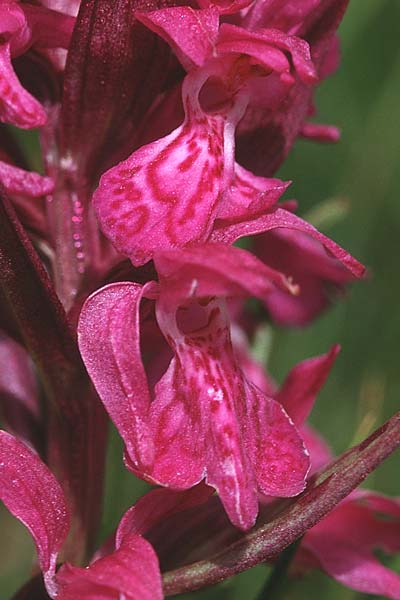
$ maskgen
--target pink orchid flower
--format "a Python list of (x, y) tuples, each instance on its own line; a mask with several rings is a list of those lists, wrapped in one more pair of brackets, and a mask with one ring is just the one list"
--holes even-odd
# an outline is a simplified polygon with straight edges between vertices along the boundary
[[(224, 301), (227, 296), (265, 295), (277, 286), (296, 292), (294, 288), (278, 273), (266, 267), (246, 251), (220, 244), (212, 244), (157, 254), (155, 263), (160, 279), (159, 284), (115, 283), (101, 289), (89, 298), (82, 309), (78, 330), (80, 351), (92, 380), (109, 414), (125, 443), (127, 466), (138, 475), (158, 484), (179, 490), (189, 488), (203, 480), (216, 489), (232, 522), (242, 530), (253, 526), (258, 510), (258, 493), (279, 496), (294, 496), (302, 491), (309, 466), (309, 459), (300, 436), (281, 405), (248, 381), (237, 362), (232, 347), (229, 322)], [(160, 338), (164, 337), (170, 349), (169, 359), (154, 387), (149, 387), (140, 346), (141, 315), (151, 314), (150, 299), (156, 300), (155, 308)], [(164, 346), (159, 341), (156, 353)]]
[(41, 126), (46, 122), (46, 112), (39, 102), (26, 90), (22, 86), (16, 75), (12, 64), (12, 60), (23, 54), (32, 47), (39, 48), (68, 48), (70, 38), (75, 19), (40, 6), (20, 2), (16, 0), (3, 0), (0, 7), (0, 120), (5, 123), (9, 123), (19, 127), (28, 129)]
[[(275, 75), (286, 89), (295, 81), (291, 72), (296, 71), (303, 81), (315, 81), (316, 76), (309, 54), (308, 45), (302, 40), (273, 29), (263, 29), (253, 33), (229, 24), (219, 25), (218, 9), (213, 8), (196, 11), (188, 7), (176, 7), (146, 13), (136, 13), (137, 18), (169, 43), (188, 72), (182, 87), (182, 99), (185, 115), (183, 124), (167, 136), (137, 150), (128, 159), (105, 173), (92, 199), (103, 231), (119, 251), (127, 255), (135, 265), (143, 264), (152, 258), (155, 251), (169, 248), (182, 247), (207, 240), (211, 234), (215, 220), (226, 216), (234, 206), (237, 219), (268, 208), (285, 191), (285, 185), (278, 180), (262, 180), (262, 194), (250, 175), (234, 163), (235, 126), (243, 115), (250, 98), (259, 91), (254, 86), (260, 78), (268, 80), (271, 74)], [(251, 194), (256, 199), (251, 203)]]
[(114, 551), (94, 561), (85, 569), (65, 563), (56, 574), (57, 557), (67, 537), (69, 526), (69, 513), (61, 487), (53, 475), (37, 455), (20, 441), (4, 431), (0, 431), (0, 498), (13, 515), (27, 527), (33, 537), (37, 550), (39, 565), (43, 575), (46, 588), (50, 598), (60, 600), (93, 599), (111, 600), (122, 595), (128, 600), (162, 600), (161, 579), (156, 555), (150, 544), (140, 535), (147, 526), (145, 521), (140, 530), (137, 526), (135, 533), (119, 534)]

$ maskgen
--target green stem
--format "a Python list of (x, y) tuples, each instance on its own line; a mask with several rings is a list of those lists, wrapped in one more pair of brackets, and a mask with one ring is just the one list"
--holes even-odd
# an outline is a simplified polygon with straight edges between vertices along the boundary
[(256, 600), (265, 600), (269, 599), (278, 600), (286, 590), (289, 584), (287, 574), (288, 570), (297, 550), (302, 538), (300, 538), (284, 550), (279, 557), (274, 566), (271, 574), (260, 592), (257, 596)]

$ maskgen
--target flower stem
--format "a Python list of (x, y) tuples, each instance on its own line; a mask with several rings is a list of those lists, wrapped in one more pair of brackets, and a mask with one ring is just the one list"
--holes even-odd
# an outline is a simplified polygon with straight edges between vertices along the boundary
[(221, 551), (205, 560), (199, 561), (165, 573), (163, 579), (165, 596), (192, 591), (224, 580), (236, 574), (275, 557), (317, 523), (357, 486), (386, 458), (400, 446), (400, 411), (360, 444), (347, 451), (311, 480), (305, 492), (293, 500), (274, 518), (268, 522), (260, 524)]

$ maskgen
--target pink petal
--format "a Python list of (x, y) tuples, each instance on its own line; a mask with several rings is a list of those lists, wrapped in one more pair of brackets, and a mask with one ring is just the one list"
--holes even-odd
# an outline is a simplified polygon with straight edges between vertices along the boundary
[(0, 120), (5, 123), (9, 123), (18, 127), (28, 129), (43, 126), (47, 118), (45, 111), (38, 101), (31, 96), (21, 85), (15, 74), (11, 61), (10, 48), (10, 44), (0, 44)]
[(252, 57), (267, 69), (283, 73), (290, 71), (290, 64), (284, 53), (290, 52), (294, 66), (302, 80), (306, 83), (316, 83), (318, 79), (311, 58), (309, 45), (303, 40), (286, 34), (276, 29), (264, 29), (257, 31), (248, 31), (241, 27), (225, 24), (221, 25), (217, 48), (219, 54), (232, 53), (245, 54)]
[(221, 297), (232, 296), (253, 296), (262, 298), (273, 290), (279, 288), (289, 292), (296, 293), (296, 286), (292, 285), (282, 274), (269, 268), (247, 251), (224, 244), (200, 244), (191, 248), (157, 253), (154, 259), (163, 291), (170, 299), (175, 298), (176, 302), (185, 298), (191, 298), (213, 296)]
[(266, 495), (289, 497), (297, 495), (305, 488), (307, 475), (310, 467), (310, 459), (302, 439), (287, 414), (279, 403), (263, 394), (255, 385), (247, 384), (247, 396), (252, 429), (248, 429), (248, 437), (247, 444), (253, 447), (253, 464), (256, 474), (259, 491)]
[(216, 7), (221, 15), (230, 14), (235, 13), (252, 4), (255, 0), (198, 0), (198, 4), (203, 8)]
[(43, 572), (47, 590), (53, 599), (56, 593), (56, 586), (54, 579), (57, 557), (59, 551), (67, 535), (69, 527), (69, 517), (62, 489), (50, 471), (32, 450), (6, 432), (0, 430), (0, 497), (11, 513), (23, 523), (29, 530), (36, 544), (40, 567)]
[(317, 8), (321, 4), (321, 0), (301, 0), (301, 3), (297, 0), (269, 0), (261, 4), (254, 2), (249, 11), (243, 17), (241, 22), (244, 27), (251, 30), (268, 26), (276, 28), (286, 32), (291, 32), (299, 27), (310, 15), (316, 14)]
[(103, 231), (119, 251), (129, 256), (135, 265), (141, 265), (148, 261), (156, 250), (185, 246), (206, 239), (210, 232), (217, 209), (224, 167), (223, 156), (224, 122), (223, 117), (206, 115), (198, 103), (197, 96), (203, 80), (193, 83), (189, 76), (185, 80), (183, 93), (186, 115), (183, 125), (166, 137), (141, 148), (124, 161), (104, 174), (93, 197), (94, 205)]
[(333, 126), (314, 123), (308, 122), (303, 125), (300, 131), (301, 136), (310, 140), (315, 141), (321, 143), (335, 143), (339, 141), (340, 137), (340, 131), (337, 127)]
[(115, 552), (96, 561), (85, 569), (65, 564), (56, 576), (61, 590), (57, 596), (57, 600), (113, 600), (123, 597), (127, 600), (159, 600), (163, 599), (161, 580), (157, 557), (149, 542), (138, 536), (130, 535), (125, 537), (121, 546)]
[(366, 268), (341, 247), (320, 232), (310, 224), (292, 213), (282, 208), (278, 208), (252, 221), (235, 224), (222, 225), (219, 229), (214, 230), (211, 239), (216, 242), (222, 242), (226, 244), (232, 243), (243, 236), (254, 235), (278, 228), (287, 228), (303, 232), (323, 244), (328, 252), (336, 258), (356, 277), (362, 277)]
[(237, 361), (247, 380), (255, 385), (264, 393), (268, 396), (274, 397), (277, 390), (277, 386), (270, 375), (266, 371), (264, 365), (252, 356), (248, 340), (246, 334), (238, 326), (233, 324), (231, 327), (231, 332), (233, 347)]
[(324, 384), (340, 350), (340, 346), (336, 345), (326, 354), (305, 360), (295, 366), (287, 376), (283, 385), (276, 396), (276, 400), (281, 403), (284, 408), (295, 424), (299, 426), (305, 422), (311, 412), (316, 396)]
[(158, 489), (152, 490), (146, 494), (133, 506), (124, 514), (119, 524), (116, 536), (116, 546), (120, 547), (123, 541), (128, 535), (137, 534), (143, 534), (147, 532), (173, 515), (181, 512), (193, 507), (197, 507), (207, 501), (214, 490), (204, 484), (200, 484), (184, 492), (177, 492), (165, 489)]
[(379, 513), (393, 517), (400, 518), (400, 498), (391, 498), (373, 491), (360, 488), (353, 495), (374, 512)]
[(219, 27), (219, 12), (216, 7), (207, 8), (203, 10), (195, 10), (186, 6), (168, 8), (150, 12), (135, 12), (136, 18), (153, 31), (159, 35), (171, 46), (186, 70), (203, 65), (207, 58), (213, 55)]
[(4, 424), (21, 438), (38, 447), (41, 441), (39, 433), (40, 424), (39, 388), (32, 362), (26, 350), (12, 339), (0, 333), (0, 364), (8, 366), (0, 370), (0, 413)]
[(322, 311), (328, 307), (334, 297), (335, 291), (338, 296), (348, 283), (353, 281), (354, 277), (338, 260), (328, 254), (322, 244), (308, 235), (297, 230), (280, 228), (264, 233), (254, 239), (253, 250), (258, 257), (272, 267), (291, 275), (300, 287), (300, 293), (296, 298), (283, 294), (278, 290), (268, 296), (265, 300), (266, 307), (274, 321), (282, 325), (305, 325), (317, 317)]
[(287, 189), (291, 182), (284, 182), (278, 179), (257, 177), (236, 163), (234, 179), (228, 193), (227, 193), (218, 213), (218, 219), (227, 223), (232, 223), (258, 217), (272, 209), (279, 199)]
[(329, 537), (315, 535), (310, 533), (305, 536), (304, 543), (307, 549), (317, 556), (322, 568), (334, 579), (347, 586), (358, 591), (385, 596), (394, 600), (400, 600), (400, 575), (381, 565), (372, 554), (356, 544), (352, 544), (350, 540), (346, 542), (340, 539), (335, 539), (334, 535)]
[(36, 6), (29, 4), (22, 4), (21, 7), (26, 17), (28, 25), (32, 31), (32, 36), (31, 45), (41, 48), (63, 48), (68, 49), (72, 33), (75, 23), (75, 18), (55, 10), (50, 10), (41, 6)]
[(34, 172), (29, 172), (2, 161), (0, 161), (0, 181), (1, 183), (9, 194), (20, 194), (34, 198), (46, 195), (52, 192), (54, 188), (54, 182), (48, 177), (44, 177)]
[(168, 369), (155, 388), (155, 399), (151, 405), (150, 418), (152, 434), (155, 441), (155, 449), (154, 466), (151, 473), (152, 482), (178, 489), (186, 489), (199, 483), (205, 475), (205, 462), (204, 458), (205, 448), (201, 414), (200, 399), (189, 392), (186, 374), (186, 364), (183, 370), (174, 358)]
[(125, 443), (128, 454), (132, 461), (145, 467), (153, 463), (153, 446), (146, 423), (150, 402), (150, 396), (146, 376), (141, 360), (140, 342), (139, 313), (141, 299), (147, 288), (134, 283), (115, 283), (102, 288), (89, 297), (82, 309), (78, 326), (78, 339), (80, 351), (88, 372), (105, 407)]

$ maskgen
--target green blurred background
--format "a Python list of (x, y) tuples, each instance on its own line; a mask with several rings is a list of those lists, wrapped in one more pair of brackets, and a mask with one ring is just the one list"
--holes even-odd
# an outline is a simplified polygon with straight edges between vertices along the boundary
[[(338, 124), (342, 130), (342, 142), (333, 146), (322, 146), (298, 141), (279, 176), (294, 181), (290, 195), (297, 198), (301, 215), (311, 215), (320, 228), (368, 266), (372, 277), (354, 286), (348, 297), (306, 330), (274, 330), (268, 364), (270, 372), (280, 381), (291, 366), (303, 359), (325, 351), (335, 342), (342, 343), (342, 352), (314, 410), (311, 421), (325, 435), (335, 452), (340, 452), (364, 436), (398, 409), (400, 394), (399, 346), (400, 342), (399, 276), (400, 242), (400, 179), (399, 175), (400, 135), (400, 0), (352, 0), (341, 29), (342, 49), (342, 65), (338, 73), (323, 85), (318, 98), (320, 121)], [(0, 600), (6, 600), (29, 575), (34, 547), (23, 527), (8, 515), (7, 511), (0, 506), (1, 523)], [(106, 505), (104, 511), (102, 538), (115, 527), (121, 515), (147, 487), (122, 468), (121, 461), (122, 446), (113, 432), (109, 456)], [(268, 573), (266, 566), (258, 567), (211, 589), (180, 597), (200, 600), (256, 600)], [(323, 597), (327, 600), (358, 600), (371, 597), (348, 590), (320, 573), (314, 573), (293, 583), (281, 597), (292, 600)], [(399, 494), (399, 454), (380, 467), (367, 481), (367, 485), (389, 494)], [(393, 559), (389, 564), (400, 571), (400, 560)], [(322, 204), (323, 210), (314, 210)]]

